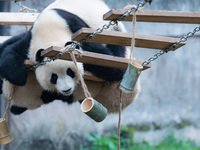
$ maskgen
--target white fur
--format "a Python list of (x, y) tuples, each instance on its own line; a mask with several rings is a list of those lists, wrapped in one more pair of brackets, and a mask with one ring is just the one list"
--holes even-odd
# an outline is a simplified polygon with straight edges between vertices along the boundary
[[(78, 76), (77, 71), (73, 62), (71, 61), (59, 60), (55, 60), (43, 66), (38, 67), (35, 72), (36, 73), (36, 77), (42, 88), (46, 90), (53, 91), (60, 93), (64, 95), (68, 95), (72, 94), (75, 88), (79, 81), (79, 77)], [(58, 77), (57, 84), (55, 85), (51, 83), (50, 84), (51, 75), (54, 73), (59, 76)], [(73, 78), (69, 77), (66, 72), (68, 68), (73, 69), (71, 70), (75, 72), (75, 77)], [(83, 68), (81, 63), (78, 63), (79, 73), (80, 71), (81, 77), (83, 74)], [(66, 93), (62, 91), (69, 89), (70, 89), (71, 87), (71, 89), (70, 93)]]
[(3, 94), (5, 99), (8, 99), (12, 91), (11, 92), (11, 87), (14, 86), (14, 89), (12, 95), (12, 105), (24, 107), (30, 109), (35, 109), (39, 107), (43, 104), (42, 100), (40, 98), (41, 95), (43, 90), (36, 79), (35, 74), (34, 72), (28, 72), (28, 76), (26, 85), (22, 86), (15, 86), (11, 84), (11, 83), (6, 80), (4, 80), (3, 85)]
[[(64, 20), (51, 9), (54, 8), (59, 8), (67, 11), (71, 13), (75, 14), (81, 18), (91, 27), (96, 29), (108, 22), (102, 20), (104, 12), (105, 13), (110, 9), (100, 0), (57, 0), (45, 9), (39, 17), (33, 26), (31, 44), (29, 52), (29, 57), (31, 61), (36, 62), (35, 57), (37, 50), (41, 49), (41, 48), (45, 49), (51, 46), (58, 46), (63, 47), (67, 41), (71, 41), (71, 36), (72, 34), (68, 28), (68, 26)], [(36, 69), (36, 77), (31, 73), (28, 74), (28, 81), (25, 86), (21, 87), (15, 87), (13, 98), (13, 105), (28, 107), (26, 108), (31, 109), (38, 107), (42, 104), (40, 97), (43, 89), (46, 90), (58, 92), (64, 95), (69, 95), (62, 91), (71, 88), (71, 93), (74, 92), (74, 100), (83, 100), (85, 97), (81, 86), (79, 83), (79, 79), (73, 63), (69, 61), (60, 60), (56, 60), (49, 63)], [(120, 82), (116, 82), (111, 84), (106, 84), (98, 82), (90, 81), (86, 81), (86, 83), (90, 92), (95, 99), (103, 104), (107, 108), (109, 112), (117, 112), (119, 108), (119, 95), (120, 91), (118, 87)], [(140, 88), (138, 83), (136, 85), (134, 93), (123, 94), (123, 108), (127, 107), (128, 105), (132, 103), (136, 96)], [(50, 83), (50, 78), (52, 73), (58, 74), (58, 79), (56, 85)], [(67, 68), (71, 68), (77, 76), (73, 79), (66, 74)], [(9, 88), (9, 83), (5, 81), (4, 84), (4, 95), (6, 92)], [(83, 67), (81, 63), (79, 63), (79, 70), (83, 76)], [(119, 25), (122, 31), (126, 31), (124, 27), (120, 22)], [(129, 52), (127, 49), (127, 59), (129, 56)], [(37, 83), (36, 78), (37, 78), (39, 84)]]

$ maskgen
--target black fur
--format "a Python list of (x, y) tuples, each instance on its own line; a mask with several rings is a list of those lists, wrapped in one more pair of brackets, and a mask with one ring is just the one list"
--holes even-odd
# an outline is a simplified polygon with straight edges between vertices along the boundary
[[(30, 44), (31, 36), (31, 31), (28, 32), (14, 37), (3, 43), (3, 49), (0, 58), (0, 75), (1, 77), (6, 79), (15, 85), (23, 85), (26, 83), (27, 75), (26, 70), (24, 64), (24, 60), (28, 59), (27, 58), (27, 55)], [(7, 43), (8, 45), (4, 44)]]
[[(87, 71), (91, 72), (93, 74), (97, 77), (104, 79), (104, 80), (112, 82), (113, 81), (117, 81), (121, 80), (125, 71), (120, 69), (106, 67), (94, 65), (86, 64), (84, 64), (84, 70)], [(82, 49), (86, 51), (93, 52), (110, 55), (113, 56), (124, 57), (125, 55), (125, 47), (123, 46), (111, 45), (107, 45), (105, 48), (102, 44), (92, 43), (85, 43), (82, 47)], [(53, 9), (64, 19), (65, 19), (72, 33), (74, 33), (80, 29), (84, 27), (89, 28), (89, 27), (82, 19), (75, 15), (70, 13), (63, 10), (57, 9)], [(68, 42), (67, 44), (69, 44)]]
[(0, 77), (0, 94), (2, 94), (3, 81)]
[(20, 115), (21, 114), (27, 110), (27, 108), (23, 107), (16, 106), (12, 106), (10, 110), (11, 110), (12, 113), (16, 115)]
[(47, 104), (54, 101), (55, 100), (62, 100), (63, 102), (67, 102), (69, 104), (73, 103), (73, 95), (67, 96), (61, 94), (56, 92), (48, 91), (47, 92), (46, 90), (42, 92), (41, 98), (44, 104)]
[(56, 84), (57, 82), (58, 77), (56, 73), (55, 75), (54, 72), (51, 76), (50, 82), (53, 84)]
[(21, 33), (23, 34), (17, 35), (5, 41), (4, 43), (0, 44), (0, 56), (4, 48), (8, 46), (13, 44), (14, 43), (18, 41), (25, 36), (25, 33)]
[(70, 76), (72, 78), (76, 77), (75, 76), (75, 72), (70, 68), (68, 68), (66, 72), (68, 76)]
[(36, 61), (40, 62), (45, 58), (41, 56), (41, 52), (45, 50), (43, 49), (39, 49), (36, 54)]

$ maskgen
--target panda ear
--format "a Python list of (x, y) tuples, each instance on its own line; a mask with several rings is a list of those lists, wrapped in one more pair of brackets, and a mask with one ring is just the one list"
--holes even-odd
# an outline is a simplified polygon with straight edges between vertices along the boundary
[[(73, 43), (75, 42), (72, 41), (70, 41), (66, 43), (65, 46), (65, 47), (72, 44)], [(79, 49), (80, 49), (80, 46), (78, 45), (74, 48)]]
[(41, 56), (41, 52), (45, 50), (43, 49), (39, 49), (36, 54), (36, 61), (40, 62), (45, 58)]

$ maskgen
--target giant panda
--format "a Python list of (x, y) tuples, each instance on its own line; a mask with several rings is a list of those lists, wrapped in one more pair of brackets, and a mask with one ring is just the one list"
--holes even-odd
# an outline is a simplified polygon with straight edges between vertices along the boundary
[[(35, 87), (40, 86), (37, 95), (40, 99), (39, 105), (53, 101), (55, 99), (67, 99), (68, 102), (79, 100), (83, 100), (84, 98), (83, 94), (78, 94), (83, 91), (78, 83), (79, 79), (76, 80), (71, 88), (61, 90), (64, 85), (66, 78), (63, 77), (67, 75), (66, 71), (70, 67), (72, 74), (76, 75), (76, 71), (73, 70), (73, 68), (69, 62), (62, 60), (56, 60), (45, 65), (38, 67), (35, 71), (35, 75), (28, 73), (28, 77), (24, 64), (25, 59), (29, 59), (34, 63), (38, 63), (44, 59), (40, 55), (41, 51), (51, 46), (55, 46), (64, 47), (68, 41), (71, 41), (71, 35), (83, 27), (89, 27), (97, 29), (106, 23), (102, 18), (103, 14), (109, 10), (109, 9), (102, 0), (57, 0), (50, 5), (39, 15), (32, 28), (28, 32), (15, 37), (2, 44), (2, 48), (0, 54), (0, 75), (4, 80), (6, 84), (3, 84), (3, 92), (8, 91), (9, 84), (15, 85), (15, 90), (22, 88), (30, 92), (30, 88), (25, 87), (31, 87), (32, 82), (28, 82), (37, 79), (38, 83)], [(95, 98), (108, 108), (109, 112), (115, 112), (118, 107), (118, 103), (115, 99), (119, 97), (120, 90), (117, 88), (123, 76), (124, 70), (119, 69), (80, 63), (79, 70), (87, 71), (91, 73), (95, 76), (104, 80), (104, 83), (98, 83), (91, 81), (86, 82), (93, 97)], [(123, 46), (111, 45), (105, 45), (94, 43), (87, 43), (81, 46), (81, 50), (121, 57), (129, 57), (129, 52), (127, 48)], [(26, 99), (22, 100), (25, 104), (21, 105), (16, 101), (20, 99), (20, 95), (16, 94), (16, 97), (11, 108), (15, 114), (19, 114), (27, 109), (31, 109), (27, 103), (26, 105)], [(124, 95), (123, 109), (133, 101), (139, 90), (139, 84), (136, 84), (135, 91), (132, 93)], [(119, 22), (117, 30), (121, 31), (125, 31), (124, 26)], [(25, 97), (28, 92), (26, 92), (22, 95)], [(113, 26), (110, 30), (116, 30)], [(44, 90), (46, 92), (44, 97), (43, 94)], [(34, 103), (34, 99), (29, 101)], [(13, 95), (13, 99), (14, 99), (15, 95)], [(24, 110), (20, 110), (21, 107)]]

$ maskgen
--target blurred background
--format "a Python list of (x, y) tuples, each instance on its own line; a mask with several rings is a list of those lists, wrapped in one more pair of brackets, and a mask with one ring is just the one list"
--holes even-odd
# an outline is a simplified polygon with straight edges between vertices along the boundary
[[(128, 107), (122, 112), (122, 126), (127, 127), (131, 127), (134, 137), (137, 142), (147, 141), (151, 145), (156, 145), (172, 133), (176, 139), (189, 139), (195, 142), (195, 144), (200, 146), (200, 95), (200, 71), (199, 67), (200, 61), (200, 33), (197, 34), (188, 40), (186, 45), (174, 52), (169, 52), (152, 63), (152, 68), (141, 73), (141, 91), (137, 99)], [(10, 122), (12, 133), (15, 139), (12, 143), (5, 146), (1, 146), (1, 150), (25, 150), (29, 149), (34, 150), (41, 150), (46, 149), (51, 150), (55, 149), (64, 150), (79, 150), (87, 140), (84, 135), (87, 133), (97, 133), (102, 135), (109, 131), (117, 130), (118, 118), (118, 114), (111, 114), (102, 123), (96, 123), (81, 112), (79, 103), (68, 105), (58, 101), (42, 107), (33, 111), (27, 111), (23, 114), (19, 116), (15, 116), (11, 115)], [(199, 25), (193, 24), (152, 23), (137, 22), (136, 27), (136, 33), (142, 34), (175, 37), (182, 37)], [(153, 0), (152, 5), (146, 5), (144, 9), (149, 10), (187, 11), (200, 11), (200, 1), (192, 0)], [(38, 13), (55, 0), (28, 0), (20, 3), (31, 8), (37, 9)], [(122, 9), (128, 4), (136, 4), (140, 2), (135, 0), (104, 0), (107, 5), (111, 8)], [(25, 31), (25, 26), (0, 26), (0, 35), (15, 35)], [(135, 48), (135, 56), (137, 60), (146, 60), (159, 51), (149, 49)], [(11, 12), (19, 12), (19, 7), (14, 1), (0, 2), (0, 11)], [(132, 22), (124, 22), (128, 32), (132, 30)], [(5, 100), (1, 99), (1, 114), (3, 114), (5, 106)]]

